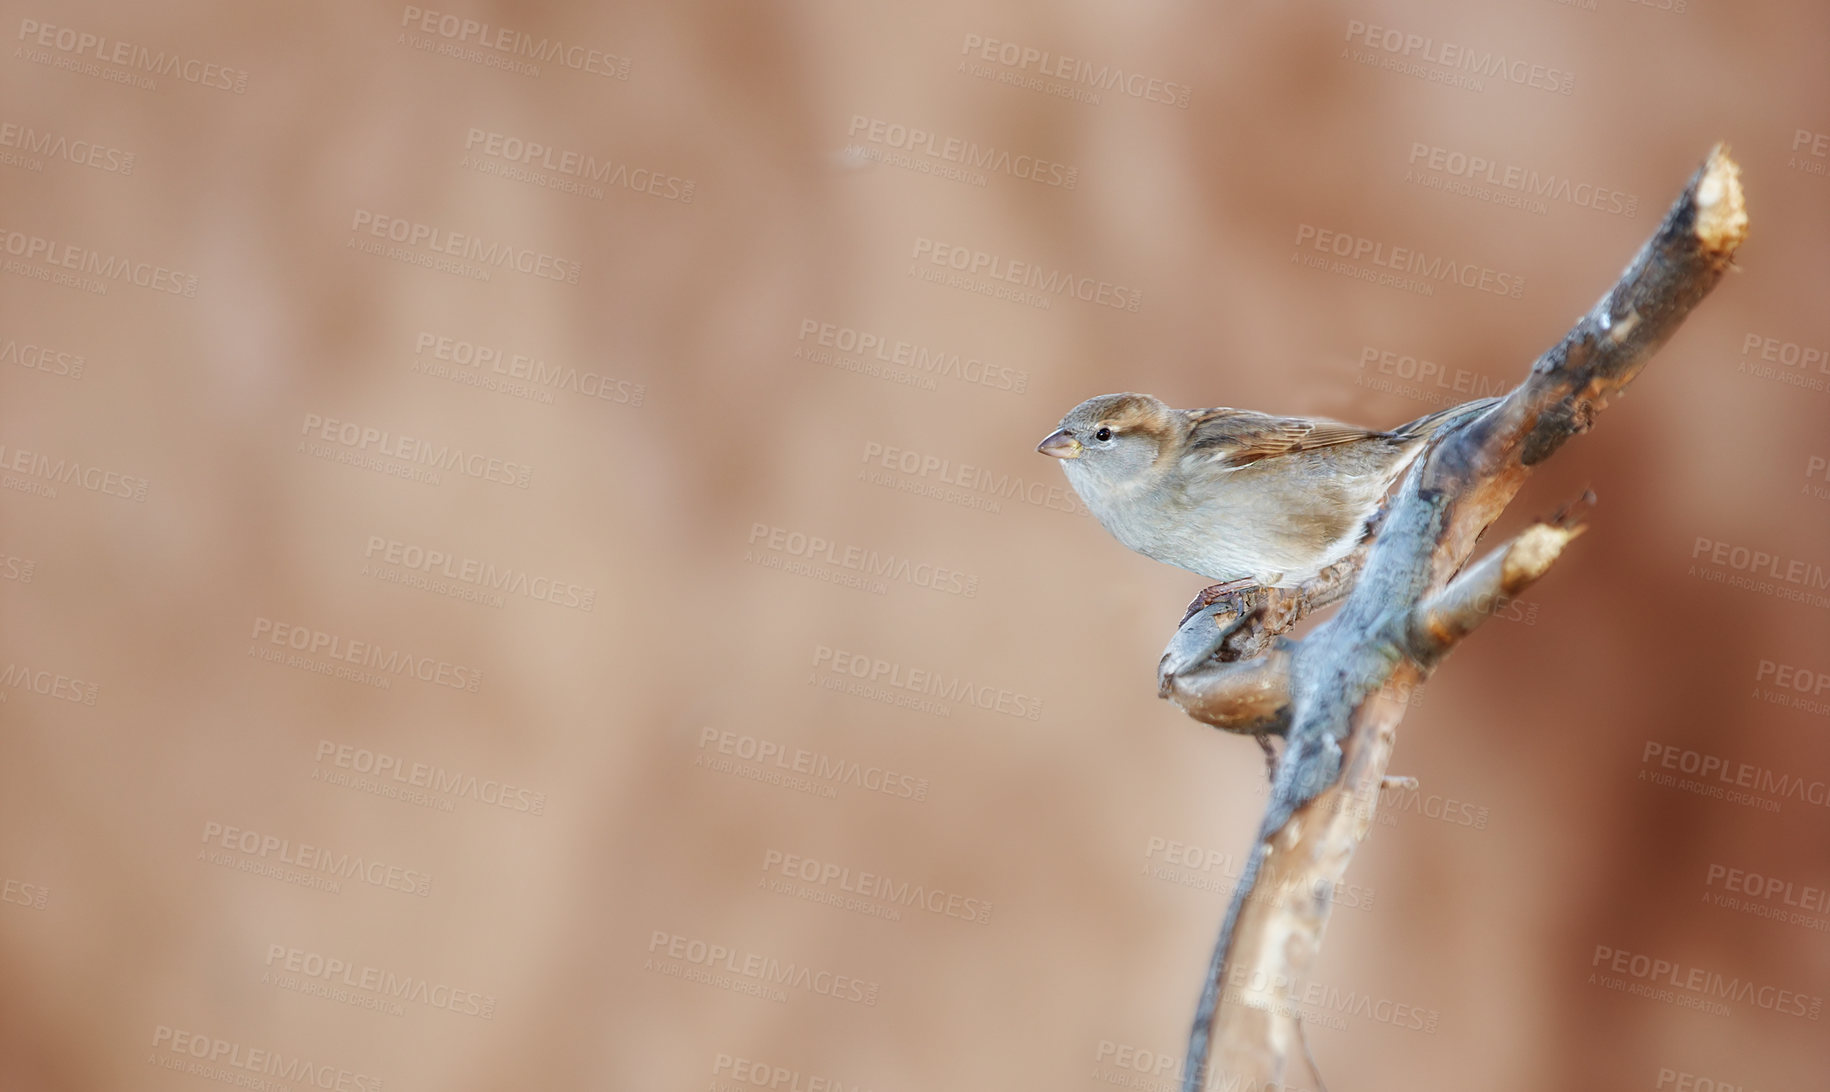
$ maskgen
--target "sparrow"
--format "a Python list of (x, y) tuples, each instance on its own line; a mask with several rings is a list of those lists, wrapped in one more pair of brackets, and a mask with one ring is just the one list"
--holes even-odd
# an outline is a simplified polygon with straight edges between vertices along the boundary
[(1129, 549), (1236, 589), (1298, 586), (1353, 551), (1387, 492), (1436, 429), (1451, 419), (1480, 411), (1499, 399), (1479, 399), (1426, 416), (1386, 432), (1319, 418), (1274, 416), (1237, 408), (1176, 409), (1147, 394), (1121, 393), (1091, 398), (1072, 409), (1036, 451), (1059, 459), (1073, 489), (1104, 528)]

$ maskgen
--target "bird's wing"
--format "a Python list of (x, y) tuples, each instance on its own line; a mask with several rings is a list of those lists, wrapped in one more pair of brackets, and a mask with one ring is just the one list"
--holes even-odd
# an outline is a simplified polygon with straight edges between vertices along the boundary
[(1190, 416), (1191, 434), (1187, 457), (1211, 468), (1234, 468), (1249, 465), (1261, 459), (1385, 435), (1379, 431), (1320, 418), (1280, 417), (1224, 407), (1193, 412)]

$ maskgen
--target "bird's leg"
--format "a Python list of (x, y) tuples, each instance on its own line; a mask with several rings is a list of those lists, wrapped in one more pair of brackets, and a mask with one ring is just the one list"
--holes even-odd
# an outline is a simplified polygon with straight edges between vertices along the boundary
[(1243, 578), (1211, 585), (1205, 588), (1192, 600), (1178, 624), (1178, 628), (1195, 614), (1222, 600), (1229, 600), (1236, 613), (1242, 616), (1246, 613), (1245, 597), (1249, 592), (1262, 589), (1254, 580)]

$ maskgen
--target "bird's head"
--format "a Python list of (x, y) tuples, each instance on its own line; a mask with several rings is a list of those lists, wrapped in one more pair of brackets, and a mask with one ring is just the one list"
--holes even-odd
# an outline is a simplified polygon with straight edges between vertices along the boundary
[(1072, 409), (1060, 422), (1060, 427), (1039, 444), (1036, 451), (1062, 460), (1071, 483), (1084, 494), (1083, 485), (1095, 485), (1104, 489), (1138, 485), (1148, 480), (1168, 442), (1174, 422), (1174, 411), (1158, 399), (1144, 394), (1121, 393), (1090, 398)]

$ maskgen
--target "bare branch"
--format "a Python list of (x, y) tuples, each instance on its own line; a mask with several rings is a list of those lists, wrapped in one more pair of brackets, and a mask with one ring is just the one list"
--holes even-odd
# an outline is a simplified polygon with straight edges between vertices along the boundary
[(1492, 552), (1414, 608), (1408, 622), (1407, 652), (1420, 663), (1432, 667), (1458, 642), (1485, 621), (1499, 607), (1544, 575), (1569, 542), (1582, 532), (1580, 527), (1560, 527), (1538, 522), (1500, 549)]
[(1196, 720), (1233, 732), (1257, 735), (1271, 734), (1282, 735), (1287, 731), (1289, 716), (1289, 651), (1275, 648), (1257, 659), (1235, 663), (1209, 663), (1185, 675), (1170, 674), (1163, 677), (1163, 695)]
[[(1553, 524), (1535, 527), (1456, 579), (1480, 535), (1512, 499), (1533, 467), (1588, 427), (1719, 281), (1746, 233), (1747, 219), (1738, 168), (1720, 145), (1712, 152), (1616, 284), (1499, 404), (1437, 432), (1401, 484), (1343, 606), (1304, 640), (1274, 645), (1288, 670), (1254, 674), (1243, 664), (1227, 664), (1226, 681), (1209, 683), (1207, 660), (1177, 664), (1168, 688), (1192, 714), (1240, 715), (1287, 695), (1288, 740), (1254, 850), (1229, 908), (1201, 993), (1184, 1070), (1183, 1089), (1197, 1092), (1208, 1072), (1224, 1087), (1282, 1087), (1287, 1060), (1301, 1033), (1289, 991), (1309, 976), (1329, 915), (1331, 893), (1369, 827), (1406, 697), (1450, 647), (1483, 619), (1481, 597), (1512, 595), (1542, 574), (1576, 532)], [(1262, 651), (1273, 639), (1247, 625), (1232, 637)], [(1260, 873), (1278, 880), (1260, 891)], [(1241, 984), (1223, 995), (1222, 983)]]

